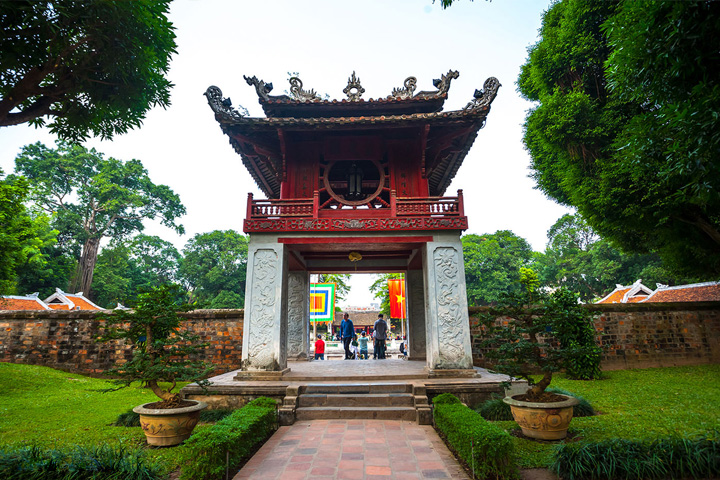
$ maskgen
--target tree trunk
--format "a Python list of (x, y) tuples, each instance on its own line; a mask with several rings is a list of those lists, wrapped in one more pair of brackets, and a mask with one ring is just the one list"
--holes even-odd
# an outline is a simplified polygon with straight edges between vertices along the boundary
[(79, 266), (81, 276), (80, 289), (87, 298), (90, 293), (94, 270), (96, 264), (99, 248), (100, 238), (90, 238), (85, 241), (83, 248)]
[(536, 384), (528, 390), (527, 395), (530, 397), (537, 397), (541, 395), (550, 384), (552, 379), (552, 372), (545, 372), (543, 378)]

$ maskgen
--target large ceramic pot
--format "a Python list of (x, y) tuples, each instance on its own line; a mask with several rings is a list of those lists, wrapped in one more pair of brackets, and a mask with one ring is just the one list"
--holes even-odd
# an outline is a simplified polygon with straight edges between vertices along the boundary
[(206, 403), (198, 401), (188, 400), (196, 404), (188, 407), (169, 409), (160, 409), (146, 408), (150, 403), (144, 404), (133, 409), (134, 413), (139, 413), (141, 426), (146, 436), (148, 444), (156, 446), (172, 446), (177, 445), (189, 438), (199, 419), (200, 412), (207, 407)]
[(521, 395), (506, 397), (502, 400), (511, 407), (512, 414), (515, 420), (521, 428), (524, 435), (528, 437), (543, 440), (558, 440), (566, 438), (568, 428), (573, 415), (573, 407), (579, 403), (576, 398), (564, 395), (558, 395), (565, 399), (559, 402), (543, 403), (527, 402), (515, 399)]

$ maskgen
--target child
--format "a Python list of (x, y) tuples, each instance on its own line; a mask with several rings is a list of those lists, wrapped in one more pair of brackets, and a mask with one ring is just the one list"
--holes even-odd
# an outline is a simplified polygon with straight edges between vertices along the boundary
[(351, 354), (351, 359), (359, 359), (358, 350), (358, 343), (357, 338), (358, 337), (354, 336), (352, 341), (351, 342), (350, 350)]
[(324, 360), (325, 344), (320, 334), (318, 334), (317, 339), (314, 345), (315, 351), (315, 357), (314, 355), (315, 360)]
[(358, 342), (360, 350), (360, 358), (363, 359), (367, 359), (369, 358), (368, 349), (368, 338), (365, 331), (361, 331), (361, 336), (362, 337), (358, 338)]

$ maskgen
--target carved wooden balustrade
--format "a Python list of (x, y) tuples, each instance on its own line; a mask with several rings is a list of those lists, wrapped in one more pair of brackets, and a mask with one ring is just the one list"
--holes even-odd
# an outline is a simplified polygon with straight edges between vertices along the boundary
[(458, 190), (458, 197), (397, 197), (395, 190), (391, 190), (389, 208), (360, 209), (356, 208), (338, 209), (319, 209), (318, 192), (315, 192), (314, 198), (290, 199), (266, 199), (254, 200), (252, 193), (248, 195), (247, 212), (247, 219), (300, 218), (317, 218), (322, 217), (324, 213), (331, 213), (335, 216), (344, 212), (351, 216), (373, 217), (383, 211), (384, 216), (397, 217), (431, 217), (435, 218), (454, 217), (464, 217), (464, 204), (462, 190)]

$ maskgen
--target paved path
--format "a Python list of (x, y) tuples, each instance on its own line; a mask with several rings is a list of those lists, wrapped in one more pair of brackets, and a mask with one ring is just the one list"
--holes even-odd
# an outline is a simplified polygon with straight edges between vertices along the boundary
[(297, 422), (291, 426), (281, 427), (232, 480), (249, 479), (280, 479), (285, 480), (308, 479), (352, 479), (356, 480), (405, 479), (465, 479), (469, 478), (431, 426), (422, 426), (412, 422), (389, 420), (315, 420)]

